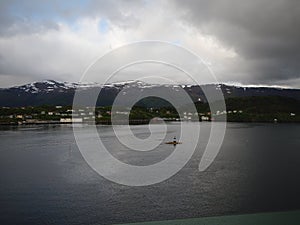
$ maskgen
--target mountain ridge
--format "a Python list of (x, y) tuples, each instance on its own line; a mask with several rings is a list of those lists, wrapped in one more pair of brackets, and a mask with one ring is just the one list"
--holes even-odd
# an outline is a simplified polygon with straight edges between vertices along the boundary
[(225, 98), (245, 97), (254, 96), (278, 96), (292, 98), (300, 101), (300, 89), (273, 87), (250, 87), (222, 84), (206, 84), (199, 86), (188, 84), (151, 84), (140, 81), (126, 81), (107, 84), (92, 83), (81, 83), (61, 82), (53, 80), (45, 80), (8, 88), (0, 88), (0, 107), (18, 107), (27, 106), (50, 105), (72, 105), (74, 93), (77, 89), (85, 93), (95, 88), (101, 88), (100, 98), (97, 103), (98, 106), (105, 106), (112, 105), (113, 102), (118, 93), (124, 88), (133, 88), (139, 91), (145, 88), (151, 88), (154, 90), (160, 90), (163, 88), (170, 88), (174, 89), (179, 88), (183, 88), (190, 96), (194, 102), (206, 102), (206, 98), (202, 90), (202, 87), (220, 90), (223, 92)]

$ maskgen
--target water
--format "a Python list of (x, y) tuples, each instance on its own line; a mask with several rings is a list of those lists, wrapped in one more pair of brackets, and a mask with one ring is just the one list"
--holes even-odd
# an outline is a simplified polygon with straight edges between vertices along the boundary
[[(249, 124), (229, 123), (223, 145), (218, 156), (211, 166), (205, 172), (199, 173), (198, 167), (210, 130), (209, 123), (201, 123), (201, 136), (199, 144), (193, 157), (185, 167), (177, 174), (164, 182), (150, 186), (142, 187), (131, 187), (115, 184), (105, 179), (92, 170), (83, 159), (75, 143), (71, 127), (67, 125), (22, 127), (2, 127), (0, 133), (0, 224), (107, 224), (210, 216), (300, 209), (300, 141), (299, 137), (300, 125), (296, 124)], [(148, 165), (166, 158), (173, 150), (173, 146), (161, 144), (157, 150), (144, 153), (139, 153), (130, 150), (118, 143), (109, 126), (100, 126), (99, 130), (105, 145), (109, 148), (115, 157), (125, 162), (140, 165)], [(134, 133), (141, 138), (147, 138), (147, 126), (141, 125), (132, 127)], [(179, 134), (179, 126), (173, 123), (168, 131), (167, 139)], [(89, 127), (84, 125), (83, 129), (89, 132)]]

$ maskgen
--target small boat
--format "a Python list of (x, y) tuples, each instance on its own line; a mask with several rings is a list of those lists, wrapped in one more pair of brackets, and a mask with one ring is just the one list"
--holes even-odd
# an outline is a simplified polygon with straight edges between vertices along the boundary
[(167, 142), (164, 144), (174, 144), (172, 145), (183, 144), (181, 142), (175, 141), (170, 141), (172, 142)]
[(164, 143), (167, 144), (172, 144), (173, 145), (182, 144), (182, 143), (177, 141), (175, 136), (173, 139), (173, 141)]

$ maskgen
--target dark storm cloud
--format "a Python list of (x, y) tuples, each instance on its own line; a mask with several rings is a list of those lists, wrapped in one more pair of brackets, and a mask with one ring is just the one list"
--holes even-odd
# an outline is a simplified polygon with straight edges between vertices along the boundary
[(208, 1), (204, 0), (195, 0), (181, 1), (177, 0), (175, 7), (183, 9), (182, 18), (205, 34), (216, 36), (220, 42), (234, 49), (247, 63), (244, 69), (249, 73), (248, 82), (268, 82), (270, 83), (282, 80), (300, 78), (300, 2), (296, 0), (255, 0), (249, 1), (227, 0), (212, 0)]

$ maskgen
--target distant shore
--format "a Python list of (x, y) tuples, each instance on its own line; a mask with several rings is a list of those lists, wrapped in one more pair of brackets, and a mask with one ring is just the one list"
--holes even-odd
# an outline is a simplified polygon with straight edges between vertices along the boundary
[(209, 104), (202, 102), (196, 102), (195, 105), (197, 112), (191, 112), (186, 108), (175, 109), (172, 105), (159, 106), (158, 103), (156, 107), (148, 105), (153, 105), (153, 99), (148, 100), (145, 104), (136, 105), (130, 109), (126, 107), (119, 107), (117, 111), (112, 112), (112, 106), (105, 106), (89, 107), (85, 106), (74, 108), (70, 105), (66, 106), (54, 105), (28, 106), (20, 107), (0, 107), (0, 125), (52, 124), (91, 123), (102, 124), (107, 125), (111, 124), (112, 115), (117, 115), (118, 120), (117, 124), (127, 124), (129, 118), (129, 124), (144, 124), (161, 120), (168, 121), (216, 121), (220, 120), (224, 122), (224, 118), (227, 118), (227, 122), (244, 122), (249, 123), (253, 122), (276, 123), (300, 123), (300, 102), (294, 99), (277, 96), (261, 97), (255, 97), (231, 98), (226, 99), (226, 109), (212, 112)]
[[(19, 126), (40, 125), (53, 125), (74, 124), (85, 124), (89, 125), (93, 124), (100, 125), (112, 125), (111, 121), (109, 120), (101, 120), (103, 121), (98, 121), (95, 123), (91, 121), (89, 122), (70, 122), (50, 121), (39, 121), (27, 123), (26, 122), (22, 123), (18, 122), (2, 123), (0, 123), (0, 126)], [(275, 123), (273, 124), (280, 123), (293, 123), (297, 124), (300, 123), (300, 121), (232, 121), (228, 120), (225, 122), (232, 123)], [(140, 125), (149, 124), (151, 120), (145, 119), (141, 119), (139, 120), (130, 120), (128, 125)], [(212, 122), (211, 120), (207, 121), (183, 120), (164, 120), (164, 122)], [(120, 125), (127, 125), (128, 121), (118, 121), (113, 124)], [(154, 122), (154, 124), (159, 124), (163, 122), (161, 122)], [(220, 121), (214, 121), (217, 122), (222, 122)]]

